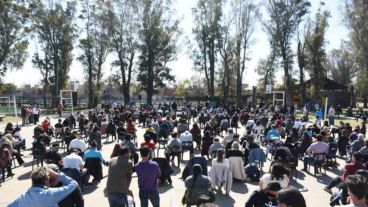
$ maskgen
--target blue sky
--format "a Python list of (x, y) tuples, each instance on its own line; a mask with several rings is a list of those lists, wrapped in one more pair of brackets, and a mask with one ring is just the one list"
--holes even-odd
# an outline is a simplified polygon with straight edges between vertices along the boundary
[[(179, 41), (178, 41), (181, 46), (176, 60), (168, 65), (172, 68), (177, 81), (188, 79), (195, 75), (199, 75), (192, 70), (192, 66), (193, 64), (188, 54), (190, 50), (185, 46), (188, 45), (188, 40), (192, 42), (191, 35), (193, 21), (191, 9), (195, 4), (197, 0), (176, 0), (175, 5), (178, 14), (178, 18), (182, 18), (180, 25), (183, 34)], [(343, 6), (343, 0), (325, 0), (325, 9), (331, 11), (331, 16), (329, 19), (329, 27), (326, 34), (327, 45), (326, 46), (327, 51), (336, 48), (338, 48), (342, 39), (348, 40), (348, 31), (343, 21), (343, 15), (341, 11)], [(254, 71), (260, 58), (265, 58), (269, 52), (268, 37), (259, 24), (258, 23), (252, 40), (253, 44), (250, 48), (251, 53), (250, 54), (251, 59), (247, 64), (247, 68), (245, 72), (243, 83), (247, 83), (249, 86), (256, 85), (258, 81), (258, 77)], [(32, 66), (31, 59), (35, 47), (34, 45), (35, 41), (31, 39), (28, 58), (22, 70), (16, 71), (9, 71), (4, 78), (5, 82), (9, 82), (21, 86), (25, 84), (38, 85), (41, 83), (41, 75), (39, 71)], [(83, 74), (82, 65), (76, 60), (74, 60), (69, 75), (71, 80), (83, 82), (85, 79)], [(110, 56), (104, 66), (104, 78), (106, 79), (111, 72), (111, 68), (110, 64), (115, 57)], [(311, 0), (312, 7), (310, 16), (313, 18), (320, 4), (320, 0)], [(281, 80), (282, 73), (278, 72), (276, 76), (278, 80)], [(77, 49), (73, 52), (77, 58), (79, 51)], [(264, 17), (268, 14), (262, 13)]]

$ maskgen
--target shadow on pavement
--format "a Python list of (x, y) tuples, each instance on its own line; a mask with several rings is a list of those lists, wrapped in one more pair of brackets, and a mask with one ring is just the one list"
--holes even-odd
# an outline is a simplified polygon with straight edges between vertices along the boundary
[(300, 192), (307, 192), (308, 190), (305, 186), (301, 185), (301, 184), (294, 181), (292, 181), (291, 183), (290, 181), (290, 186), (297, 188)]
[(31, 171), (28, 172), (22, 175), (18, 176), (18, 178), (16, 179), (21, 180), (26, 180), (30, 179), (31, 173)]
[[(224, 206), (229, 207), (233, 207), (235, 203), (235, 200), (229, 196), (222, 194), (216, 194), (216, 199), (215, 203), (219, 206), (224, 207)], [(237, 201), (241, 203), (243, 201)], [(244, 199), (243, 204), (245, 201)]]
[(85, 184), (83, 193), (84, 195), (92, 193), (98, 188), (99, 188), (98, 184), (90, 183), (86, 185)]
[(158, 187), (158, 192), (161, 193), (159, 194), (164, 193), (172, 189), (173, 187), (174, 186), (167, 184), (163, 184), (165, 185), (162, 185)]
[(232, 186), (231, 191), (232, 192), (243, 194), (244, 194), (248, 193), (248, 189), (245, 182), (238, 181), (234, 181)]

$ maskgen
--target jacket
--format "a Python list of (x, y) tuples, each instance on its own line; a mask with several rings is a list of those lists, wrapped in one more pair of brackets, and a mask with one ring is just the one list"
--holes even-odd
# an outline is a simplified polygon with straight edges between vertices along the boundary
[(253, 163), (258, 160), (261, 164), (262, 167), (263, 165), (263, 163), (266, 162), (266, 156), (264, 152), (261, 148), (254, 148), (249, 151), (249, 163)]

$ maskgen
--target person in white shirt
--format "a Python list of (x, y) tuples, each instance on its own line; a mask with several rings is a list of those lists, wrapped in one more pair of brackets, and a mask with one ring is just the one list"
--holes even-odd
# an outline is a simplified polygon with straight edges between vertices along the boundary
[(225, 158), (225, 151), (223, 149), (219, 149), (217, 153), (217, 155), (216, 159), (213, 159), (212, 162), (212, 167), (219, 166), (223, 166), (227, 168), (230, 168), (230, 164), (228, 159)]
[(72, 169), (76, 169), (82, 172), (84, 168), (84, 162), (81, 156), (78, 155), (78, 150), (73, 150), (70, 154), (63, 158), (63, 166), (66, 170), (68, 168)]
[(181, 134), (180, 137), (180, 141), (183, 142), (192, 142), (193, 140), (192, 134), (187, 130)]
[(32, 109), (32, 111), (34, 123), (36, 125), (39, 121), (40, 110), (38, 106), (35, 105)]
[(296, 119), (294, 124), (293, 128), (299, 129), (303, 123), (302, 123), (300, 119)]
[(255, 138), (256, 138), (263, 133), (264, 129), (263, 125), (261, 124), (260, 120), (257, 120), (255, 126), (254, 124), (252, 130), (255, 136)]
[(69, 150), (73, 149), (77, 149), (81, 151), (82, 152), (84, 152), (86, 150), (87, 146), (84, 140), (79, 137), (78, 137), (74, 139), (70, 142), (69, 146)]
[(328, 112), (328, 116), (330, 125), (334, 125), (334, 121), (336, 112), (333, 106), (331, 106)]

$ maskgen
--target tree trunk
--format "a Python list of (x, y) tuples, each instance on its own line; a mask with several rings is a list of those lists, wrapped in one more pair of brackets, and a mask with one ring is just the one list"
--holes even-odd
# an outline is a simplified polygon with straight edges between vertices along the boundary
[(46, 109), (47, 106), (47, 87), (48, 89), (47, 77), (44, 83), (43, 99), (43, 104)]
[(239, 107), (242, 103), (242, 80), (241, 80), (242, 78), (240, 74), (241, 72), (241, 64), (240, 66), (241, 58), (241, 41), (239, 37), (238, 40), (236, 42), (236, 74), (237, 72), (236, 81), (236, 101)]
[(291, 82), (291, 78), (289, 72), (289, 66), (287, 57), (286, 53), (286, 49), (285, 48), (282, 52), (283, 61), (284, 73), (285, 96), (287, 96), (283, 99), (285, 99), (285, 104), (289, 106), (293, 104), (293, 91)]
[(147, 84), (147, 104), (150, 106), (152, 106), (152, 100), (154, 92), (154, 78), (153, 59), (155, 58), (151, 57), (154, 55), (149, 55), (148, 59), (148, 63), (147, 67), (148, 71)]
[(93, 68), (91, 58), (89, 55), (88, 60), (88, 85), (88, 108), (93, 108), (94, 106), (94, 100), (93, 79)]
[(214, 97), (215, 93), (215, 88), (214, 84), (215, 78), (215, 46), (214, 39), (211, 39), (210, 43), (209, 47), (210, 46), (209, 58), (210, 64), (209, 73), (210, 71), (210, 84), (209, 95), (210, 97)]
[(304, 71), (302, 67), (299, 68), (300, 72), (300, 93), (301, 99), (300, 103), (302, 107), (305, 105), (306, 99), (306, 93), (304, 79)]

